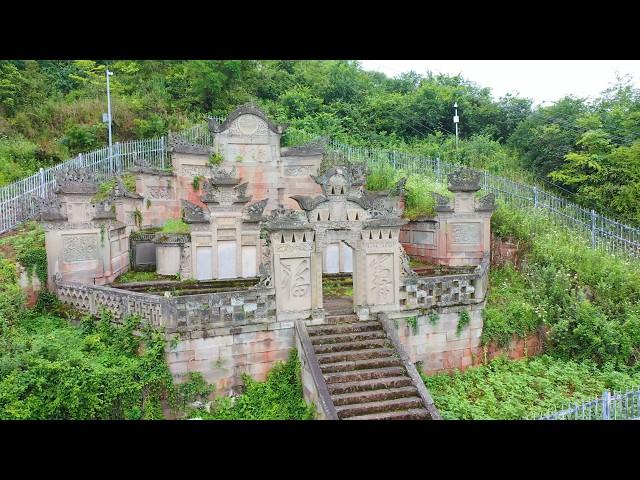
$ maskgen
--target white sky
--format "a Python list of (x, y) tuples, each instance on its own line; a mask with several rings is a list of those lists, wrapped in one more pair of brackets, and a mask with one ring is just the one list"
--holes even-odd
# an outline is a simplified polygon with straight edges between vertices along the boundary
[(362, 69), (378, 71), (392, 77), (398, 74), (412, 70), (423, 75), (429, 70), (435, 73), (441, 73), (454, 75), (461, 74), (465, 80), (473, 81), (481, 87), (489, 87), (495, 99), (509, 93), (533, 99), (535, 104), (549, 103), (570, 94), (581, 97), (594, 97), (610, 86), (616, 79), (616, 72), (622, 75), (630, 74), (636, 86), (640, 87), (640, 60), (634, 60), (361, 60)]

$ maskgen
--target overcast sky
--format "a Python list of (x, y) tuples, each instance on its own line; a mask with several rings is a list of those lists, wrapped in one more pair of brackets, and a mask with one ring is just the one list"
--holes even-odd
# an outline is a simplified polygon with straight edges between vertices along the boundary
[(591, 97), (596, 96), (616, 80), (616, 71), (622, 75), (631, 74), (636, 86), (640, 87), (640, 60), (635, 60), (364, 60), (360, 62), (364, 69), (380, 71), (391, 77), (401, 73), (413, 70), (420, 74), (424, 74), (429, 70), (435, 73), (460, 74), (466, 79), (474, 82), (483, 87), (490, 87), (494, 98), (510, 93), (533, 99), (536, 104), (552, 102), (570, 94), (582, 97)]

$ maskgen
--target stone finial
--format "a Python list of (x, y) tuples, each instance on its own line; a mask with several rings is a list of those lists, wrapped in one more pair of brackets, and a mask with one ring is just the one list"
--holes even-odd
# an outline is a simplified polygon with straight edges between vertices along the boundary
[(396, 196), (403, 196), (405, 192), (405, 186), (407, 181), (407, 177), (403, 177), (392, 187), (389, 191), (390, 194)]
[(400, 257), (401, 267), (400, 273), (401, 277), (408, 278), (417, 278), (418, 276), (416, 272), (410, 267), (410, 259), (408, 255), (400, 242), (398, 245), (400, 253)]
[(432, 196), (435, 200), (436, 204), (435, 210), (438, 212), (450, 212), (454, 211), (454, 207), (450, 204), (450, 200), (446, 196), (439, 194), (435, 192), (432, 192)]
[(310, 211), (318, 206), (323, 203), (329, 201), (327, 197), (322, 195), (314, 197), (297, 195), (288, 197), (297, 202), (301, 209), (306, 211)]
[(262, 219), (262, 215), (265, 208), (268, 202), (268, 198), (264, 199), (246, 207), (245, 212), (249, 220), (256, 220), (258, 221)]
[(322, 174), (317, 176), (311, 175), (314, 181), (322, 187), (324, 195), (348, 195), (354, 190), (359, 190), (360, 187), (366, 183), (366, 177), (367, 168), (365, 164), (357, 164), (355, 165), (338, 166), (331, 168)]
[(490, 193), (478, 199), (475, 209), (477, 211), (487, 211), (491, 212), (495, 210), (496, 207), (495, 202), (495, 193)]
[(210, 217), (208, 213), (200, 206), (186, 200), (181, 200), (182, 212), (183, 220), (187, 223), (209, 223)]
[(243, 183), (233, 188), (235, 194), (235, 198), (233, 203), (245, 203), (251, 200), (252, 196), (247, 196), (247, 192), (248, 182)]
[(463, 167), (448, 175), (448, 189), (452, 192), (474, 192), (480, 190), (481, 186), (480, 184), (482, 175), (480, 172), (464, 167)]
[(31, 197), (36, 206), (37, 212), (37, 217), (42, 221), (55, 221), (59, 220), (66, 221), (67, 217), (63, 214), (61, 200), (55, 195), (48, 198), (44, 197), (34, 196)]
[(56, 184), (55, 193), (72, 194), (85, 194), (92, 195), (98, 192), (98, 184), (94, 173), (86, 168), (79, 168), (77, 169), (64, 169), (53, 172)]

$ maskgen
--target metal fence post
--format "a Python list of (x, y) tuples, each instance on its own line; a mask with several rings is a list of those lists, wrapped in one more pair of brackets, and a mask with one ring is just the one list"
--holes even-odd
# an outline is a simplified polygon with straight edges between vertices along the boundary
[(592, 208), (591, 213), (591, 240), (592, 248), (595, 248), (596, 242), (596, 215), (594, 210)]
[(45, 188), (44, 173), (44, 169), (41, 167), (39, 170), (39, 174), (40, 192), (40, 196), (43, 197), (44, 197), (45, 193)]
[(533, 188), (534, 198), (534, 208), (537, 208), (538, 206), (538, 191), (537, 187), (534, 186)]
[(603, 392), (602, 401), (602, 419), (605, 420), (609, 420), (610, 418), (610, 402), (611, 400), (610, 393), (607, 389)]
[(438, 182), (441, 182), (440, 165), (440, 158), (438, 157), (436, 157), (436, 178)]
[(164, 169), (166, 168), (165, 161), (166, 153), (165, 142), (165, 138), (163, 135), (160, 140), (161, 140), (161, 152), (162, 164), (162, 168)]
[(118, 141), (115, 145), (116, 155), (116, 174), (122, 172), (122, 167), (121, 150), (121, 146), (119, 142)]

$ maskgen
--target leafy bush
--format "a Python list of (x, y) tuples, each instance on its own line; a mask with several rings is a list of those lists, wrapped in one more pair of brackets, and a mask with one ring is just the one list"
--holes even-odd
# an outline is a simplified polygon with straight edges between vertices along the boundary
[(165, 233), (190, 233), (190, 226), (181, 219), (168, 219), (163, 226), (160, 232)]
[[(110, 180), (100, 183), (98, 192), (93, 198), (93, 202), (98, 202), (106, 200), (111, 194), (117, 186), (117, 181), (115, 177)], [(134, 174), (125, 174), (120, 177), (125, 188), (130, 192), (135, 193), (136, 191), (136, 180)]]
[(162, 419), (161, 401), (171, 390), (171, 375), (164, 360), (164, 335), (144, 328), (142, 338), (133, 334), (141, 321), (136, 317), (129, 317), (122, 326), (115, 326), (106, 313), (96, 323), (87, 317), (80, 327), (72, 327), (67, 321), (48, 314), (28, 311), (2, 339), (0, 351), (0, 419)]
[(0, 240), (0, 245), (10, 245), (15, 253), (16, 259), (26, 270), (28, 276), (35, 272), (42, 285), (46, 284), (47, 276), (47, 263), (45, 243), (45, 233), (40, 224), (34, 221), (29, 221), (17, 228), (12, 235)]
[(314, 418), (314, 406), (307, 405), (303, 397), (300, 365), (296, 350), (292, 349), (286, 362), (277, 362), (268, 374), (266, 382), (258, 382), (245, 374), (243, 378), (245, 389), (243, 394), (234, 399), (227, 397), (218, 397), (211, 408), (211, 413), (204, 410), (192, 413), (191, 415), (206, 419), (249, 420), (275, 420), (282, 419), (305, 420)]
[(500, 357), (485, 365), (452, 374), (443, 373), (427, 377), (423, 373), (423, 379), (433, 398), (436, 406), (445, 419), (522, 419), (534, 416), (539, 416), (558, 409), (569, 401), (577, 402), (597, 397), (606, 389), (621, 389), (637, 386), (640, 381), (640, 373), (637, 369), (617, 371), (609, 367), (603, 368), (590, 361), (569, 361), (552, 357), (548, 355), (513, 361)]

